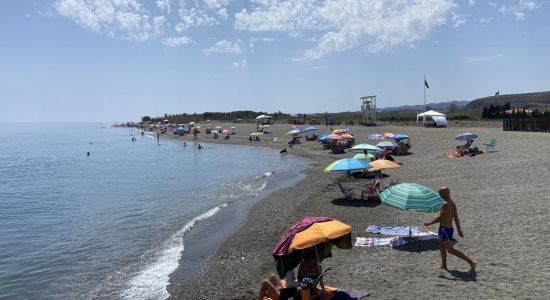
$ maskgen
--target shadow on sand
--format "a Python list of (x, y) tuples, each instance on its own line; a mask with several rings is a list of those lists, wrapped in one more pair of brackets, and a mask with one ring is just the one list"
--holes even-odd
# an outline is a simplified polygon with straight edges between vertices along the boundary
[(447, 270), (449, 276), (446, 274), (442, 272), (439, 276), (441, 278), (453, 281), (474, 282), (478, 281), (477, 280), (477, 276), (476, 272), (467, 271), (451, 270)]
[[(413, 239), (406, 244), (407, 245), (393, 248), (396, 250), (410, 252), (414, 252), (418, 253), (428, 251), (434, 251), (439, 250), (438, 243), (437, 245), (437, 240), (428, 240), (424, 241), (416, 240)], [(408, 238), (404, 238), (407, 239), (408, 241)]]
[(358, 207), (375, 207), (381, 204), (380, 201), (374, 200), (369, 200), (355, 199), (349, 200), (345, 198), (340, 198), (330, 201), (335, 205), (341, 206)]

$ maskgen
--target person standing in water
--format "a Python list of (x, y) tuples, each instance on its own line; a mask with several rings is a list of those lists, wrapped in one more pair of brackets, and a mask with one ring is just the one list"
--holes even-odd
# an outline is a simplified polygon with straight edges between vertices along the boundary
[(157, 132), (157, 143), (160, 144), (160, 134), (161, 133)]
[(461, 227), (455, 203), (452, 200), (450, 196), (450, 190), (446, 187), (440, 187), (439, 194), (444, 201), (444, 202), (441, 208), (440, 216), (430, 222), (424, 223), (425, 227), (439, 222), (438, 237), (439, 235), (438, 244), (442, 261), (441, 268), (447, 270), (447, 253), (457, 256), (470, 264), (470, 271), (475, 273), (477, 263), (475, 262), (459, 250), (454, 249), (453, 244), (454, 239), (453, 238), (453, 220), (456, 225), (459, 236), (464, 237)]

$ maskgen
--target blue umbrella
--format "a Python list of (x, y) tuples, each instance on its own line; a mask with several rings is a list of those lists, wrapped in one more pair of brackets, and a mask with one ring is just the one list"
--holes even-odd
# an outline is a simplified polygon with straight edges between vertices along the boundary
[(318, 139), (319, 141), (328, 139), (330, 135), (331, 134), (323, 134), (321, 135), (320, 135)]
[(368, 134), (368, 139), (372, 139), (375, 140), (380, 139), (384, 139), (384, 136), (383, 136), (379, 134), (370, 134), (369, 136)]
[(455, 136), (455, 140), (473, 140), (479, 137), (478, 136), (478, 135), (472, 132), (463, 132), (461, 133), (460, 133)]
[(332, 163), (323, 170), (326, 172), (347, 172), (348, 177), (351, 177), (351, 171), (366, 169), (369, 169), (373, 167), (372, 165), (366, 162), (359, 160), (349, 158), (345, 159), (341, 159), (336, 161)]
[(351, 131), (351, 129), (347, 128), (346, 129), (342, 129), (341, 131), (342, 133), (346, 133)]
[(406, 139), (409, 138), (407, 135), (401, 134), (395, 134), (394, 139), (399, 141), (400, 140)]
[(315, 131), (318, 129), (315, 127), (308, 127), (303, 130), (303, 131), (308, 132)]

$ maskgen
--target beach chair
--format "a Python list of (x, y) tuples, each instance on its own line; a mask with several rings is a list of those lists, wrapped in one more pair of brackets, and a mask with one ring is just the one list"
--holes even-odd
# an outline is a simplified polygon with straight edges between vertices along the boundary
[(371, 196), (374, 197), (378, 197), (381, 189), (381, 182), (379, 178), (376, 178), (372, 184), (366, 184), (361, 193), (361, 199), (365, 199), (365, 195), (368, 200)]
[(485, 151), (490, 152), (496, 152), (496, 139), (494, 138), (492, 138), (489, 144), (484, 144), (485, 148)]
[(346, 198), (348, 200), (352, 200), (353, 192), (353, 190), (349, 188), (344, 187), (341, 183), (338, 182), (337, 184), (339, 187), (342, 193)]

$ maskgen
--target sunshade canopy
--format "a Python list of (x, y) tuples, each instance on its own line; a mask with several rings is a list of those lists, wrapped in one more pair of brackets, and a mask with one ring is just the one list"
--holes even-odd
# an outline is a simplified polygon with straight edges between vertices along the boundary
[(427, 187), (426, 186), (414, 183), (401, 183), (388, 188), (380, 193), (380, 198), (383, 203), (405, 210), (428, 212), (438, 212), (442, 203), (441, 197), (435, 192)]
[(464, 132), (460, 133), (455, 136), (455, 140), (473, 140), (479, 137), (478, 136), (476, 133), (470, 132)]
[(400, 168), (400, 165), (396, 163), (389, 160), (385, 160), (381, 159), (379, 160), (374, 160), (376, 161), (369, 162), (373, 167), (368, 169), (368, 171), (376, 171), (384, 169), (391, 169)]
[(380, 154), (384, 152), (384, 150), (376, 146), (364, 143), (363, 143), (350, 148), (349, 152), (360, 153), (367, 153)]

